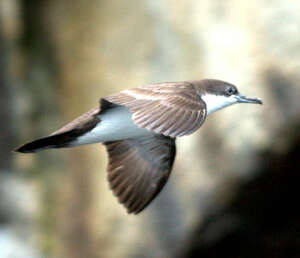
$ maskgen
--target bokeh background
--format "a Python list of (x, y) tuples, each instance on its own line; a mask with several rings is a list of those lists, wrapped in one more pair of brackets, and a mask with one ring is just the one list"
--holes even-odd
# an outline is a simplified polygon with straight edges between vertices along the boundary
[[(52, 258), (82, 258), (111, 257), (116, 258), (165, 257), (300, 257), (300, 214), (299, 210), (300, 178), (300, 1), (219, 0), (162, 0), (130, 1), (114, 0), (0, 0), (0, 258)], [(107, 158), (104, 147), (99, 144), (64, 150), (45, 151), (34, 155), (13, 153), (12, 149), (24, 142), (48, 134), (98, 104), (99, 98), (124, 89), (156, 82), (188, 80), (204, 78), (222, 79), (237, 85), (243, 94), (263, 98), (264, 105), (237, 105), (212, 115), (197, 133), (177, 140), (177, 156), (173, 172), (166, 187), (151, 205), (138, 216), (128, 215), (110, 191), (106, 179)]]

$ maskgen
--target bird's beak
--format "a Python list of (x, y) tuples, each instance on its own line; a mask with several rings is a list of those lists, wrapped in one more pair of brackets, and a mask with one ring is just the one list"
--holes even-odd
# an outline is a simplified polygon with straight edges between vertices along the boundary
[(246, 103), (259, 104), (263, 104), (263, 103), (260, 99), (256, 98), (251, 98), (244, 96), (240, 94), (238, 95), (236, 95), (235, 98), (236, 98), (238, 103)]

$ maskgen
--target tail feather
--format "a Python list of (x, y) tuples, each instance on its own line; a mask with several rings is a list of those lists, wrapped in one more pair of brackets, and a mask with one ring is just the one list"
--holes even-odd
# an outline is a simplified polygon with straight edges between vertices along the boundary
[(14, 151), (24, 153), (32, 153), (40, 151), (46, 149), (55, 148), (72, 147), (75, 140), (80, 136), (93, 129), (100, 121), (99, 115), (103, 111), (110, 108), (113, 104), (108, 101), (104, 99), (100, 99), (100, 107), (94, 108), (80, 116), (60, 129), (56, 131), (50, 135), (46, 137), (41, 138), (25, 144), (14, 150)]
[[(89, 111), (80, 116), (60, 129), (56, 131), (50, 135), (46, 137), (41, 138), (25, 144), (14, 150), (17, 152), (26, 153), (32, 153), (40, 151), (45, 149), (56, 148), (71, 147), (73, 142), (80, 136), (87, 132), (91, 130), (100, 122), (99, 115), (101, 110), (101, 106)], [(107, 103), (102, 100), (101, 105), (106, 108), (110, 107)]]
[(70, 132), (66, 133), (65, 133), (54, 135), (49, 135), (51, 136), (41, 138), (25, 144), (14, 150), (17, 152), (26, 153), (31, 153), (38, 152), (45, 149), (56, 148), (68, 147), (74, 139), (74, 137), (70, 137)]

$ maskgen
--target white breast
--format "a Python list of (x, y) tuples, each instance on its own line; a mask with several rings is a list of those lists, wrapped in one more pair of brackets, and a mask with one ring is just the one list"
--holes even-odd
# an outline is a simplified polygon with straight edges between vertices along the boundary
[(76, 141), (73, 145), (78, 145), (96, 143), (100, 142), (113, 141), (124, 139), (133, 138), (147, 135), (152, 133), (146, 129), (141, 128), (137, 127), (131, 118), (131, 114), (127, 108), (123, 107), (114, 107), (100, 115), (100, 121), (96, 127), (89, 132), (82, 136), (78, 137)]
[(201, 98), (204, 102), (205, 100), (207, 111), (207, 115), (212, 113), (216, 111), (231, 105), (237, 103), (237, 99), (233, 96), (235, 95), (229, 96), (225, 96), (209, 94), (205, 94), (207, 95), (202, 95)]

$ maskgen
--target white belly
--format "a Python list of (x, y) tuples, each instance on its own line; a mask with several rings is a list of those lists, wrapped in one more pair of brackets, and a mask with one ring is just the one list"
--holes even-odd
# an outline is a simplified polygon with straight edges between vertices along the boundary
[(102, 142), (121, 140), (122, 139), (134, 138), (147, 135), (152, 134), (149, 130), (141, 128), (135, 125), (135, 124), (131, 118), (132, 115), (127, 108), (123, 107), (114, 107), (100, 115), (100, 122), (89, 132), (82, 136), (78, 137), (76, 141), (72, 144), (73, 146), (87, 144)]

